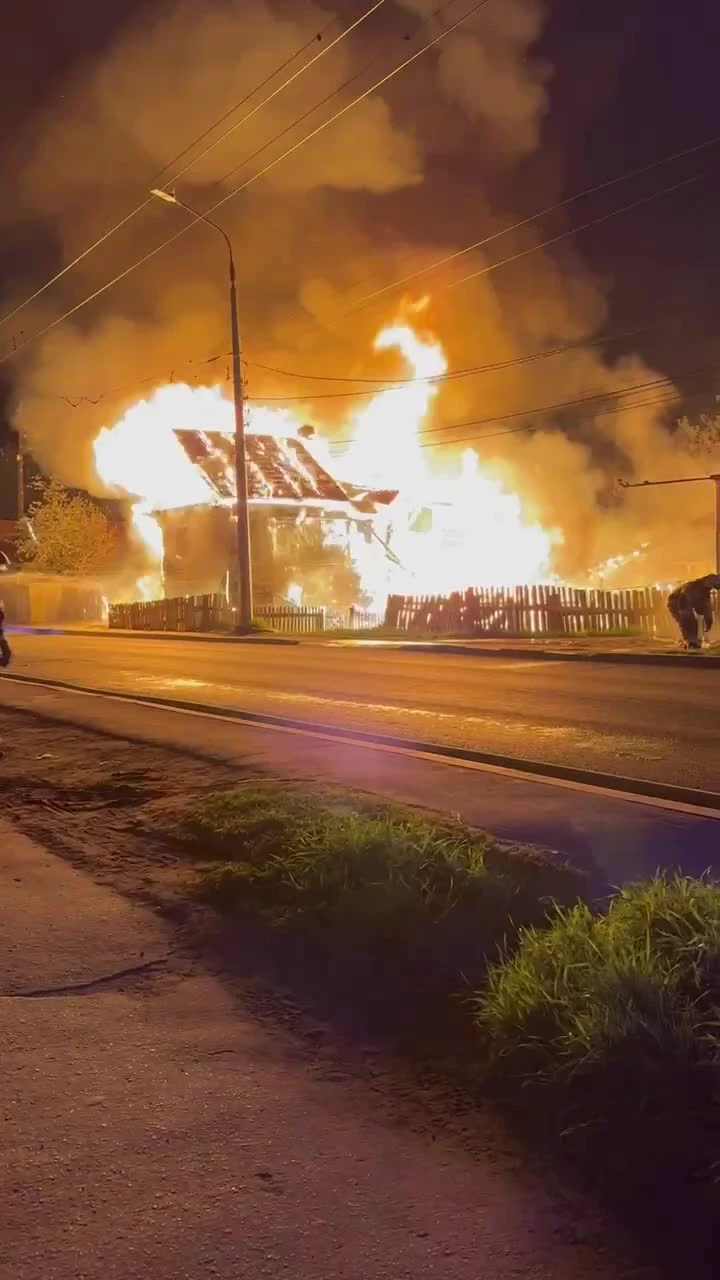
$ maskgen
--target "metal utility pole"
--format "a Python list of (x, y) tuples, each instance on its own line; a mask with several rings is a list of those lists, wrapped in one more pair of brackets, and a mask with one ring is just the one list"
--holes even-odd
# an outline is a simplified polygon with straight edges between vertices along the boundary
[(25, 517), (25, 488), (24, 465), (24, 442), (20, 429), (17, 432), (16, 473), (17, 497), (17, 521), (19, 522)]
[(720, 474), (710, 474), (710, 475), (654, 481), (647, 481), (632, 483), (620, 480), (621, 487), (628, 489), (655, 487), (659, 486), (712, 481), (715, 487), (715, 555), (716, 571), (720, 576)]
[(231, 327), (235, 429), (234, 436), (237, 517), (236, 522), (238, 584), (237, 615), (237, 629), (241, 632), (250, 631), (253, 621), (251, 551), (244, 410), (244, 394), (242, 374), (234, 255), (230, 239), (221, 226), (178, 199), (174, 193), (152, 188), (151, 194), (164, 201), (178, 206), (219, 233), (225, 242), (229, 257), (229, 292)]

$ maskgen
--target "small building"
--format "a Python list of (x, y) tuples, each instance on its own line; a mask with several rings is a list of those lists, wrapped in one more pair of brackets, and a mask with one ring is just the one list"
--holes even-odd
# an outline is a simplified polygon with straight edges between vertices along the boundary
[[(252, 564), (255, 600), (262, 605), (287, 600), (291, 584), (302, 588), (304, 603), (344, 608), (358, 601), (358, 580), (352, 566), (351, 545), (358, 538), (377, 544), (373, 523), (379, 509), (394, 502), (396, 491), (373, 492), (340, 484), (316, 459), (301, 438), (249, 433), (246, 438)], [(215, 593), (233, 593), (236, 558), (236, 529), (234, 439), (220, 433), (181, 430), (175, 433), (190, 461), (203, 473), (212, 497), (207, 504), (154, 512), (164, 534), (163, 574), (166, 597)]]

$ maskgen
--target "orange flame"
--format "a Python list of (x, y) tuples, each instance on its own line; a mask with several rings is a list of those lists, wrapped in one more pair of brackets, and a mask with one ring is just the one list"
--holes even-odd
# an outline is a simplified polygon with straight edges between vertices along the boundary
[[(334, 464), (327, 462), (333, 443), (318, 437), (305, 442), (323, 464), (352, 485), (399, 491), (395, 503), (373, 518), (370, 538), (367, 519), (341, 527), (328, 521), (327, 541), (347, 545), (365, 593), (378, 608), (390, 590), (427, 595), (484, 585), (509, 585), (549, 580), (551, 551), (559, 535), (527, 520), (518, 494), (509, 493), (488, 464), (481, 467), (475, 452), (467, 449), (460, 458), (423, 447), (422, 435), (448, 361), (437, 339), (420, 335), (410, 322), (397, 322), (383, 329), (375, 338), (375, 351), (398, 350), (408, 369), (408, 380), (373, 397), (366, 406), (352, 415), (343, 431), (352, 443), (335, 450)], [(187, 506), (217, 504), (220, 500), (185, 452), (174, 433), (184, 430), (233, 434), (234, 408), (224, 389), (171, 384), (132, 406), (115, 425), (101, 430), (94, 444), (96, 472), (110, 489), (133, 497), (133, 526), (158, 570), (137, 586), (142, 594), (161, 589), (162, 534), (153, 512)], [(247, 429), (280, 436), (296, 435), (306, 419), (287, 410), (259, 406), (251, 409)], [(423, 298), (410, 312), (423, 311), (428, 301)]]
[(436, 380), (448, 369), (445, 354), (437, 340), (420, 337), (409, 324), (397, 324), (383, 329), (375, 340), (375, 349), (397, 348), (408, 366), (413, 380), (378, 396), (352, 420), (353, 442), (342, 455), (342, 476), (356, 483), (367, 483), (379, 488), (400, 489), (384, 539), (395, 558), (381, 563), (357, 545), (355, 557), (363, 559), (361, 574), (364, 588), (377, 606), (390, 591), (413, 594), (440, 594), (473, 586), (527, 584), (549, 580), (551, 551), (560, 536), (526, 520), (519, 496), (508, 492), (489, 467), (481, 469), (476, 453), (466, 449), (460, 458), (432, 456), (420, 437), (439, 387)]

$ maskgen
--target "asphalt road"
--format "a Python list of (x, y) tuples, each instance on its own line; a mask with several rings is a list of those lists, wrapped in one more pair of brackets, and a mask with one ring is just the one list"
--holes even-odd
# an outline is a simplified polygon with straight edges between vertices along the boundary
[(717, 790), (720, 777), (720, 739), (716, 719), (720, 671), (488, 658), (311, 644), (288, 647), (109, 637), (16, 635), (12, 638), (16, 673), (78, 682), (90, 687), (193, 700), (207, 704), (288, 715), (320, 723), (337, 724), (675, 784)]

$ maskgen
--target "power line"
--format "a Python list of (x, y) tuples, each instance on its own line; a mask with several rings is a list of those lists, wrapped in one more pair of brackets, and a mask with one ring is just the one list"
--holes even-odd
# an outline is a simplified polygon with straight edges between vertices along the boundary
[[(309, 400), (315, 401), (333, 399), (366, 398), (401, 391), (404, 386), (422, 384), (439, 385), (486, 373), (499, 371), (558, 354), (567, 353), (578, 348), (582, 344), (574, 343), (491, 365), (470, 367), (437, 375), (421, 376), (399, 380), (392, 380), (390, 385), (380, 382), (366, 390), (308, 393), (293, 396), (277, 395), (248, 397), (248, 399), (270, 403), (278, 402), (283, 404), (304, 403)], [(582, 345), (595, 345), (603, 339), (596, 339), (595, 342)]]
[(34, 398), (41, 400), (61, 400), (70, 407), (77, 408), (84, 404), (95, 406), (113, 396), (145, 386), (151, 383), (169, 385), (174, 384), (176, 371), (191, 366), (199, 367), (232, 357), (232, 352), (227, 351), (204, 357), (192, 357), (178, 361), (167, 371), (133, 379), (125, 383), (106, 388), (96, 393), (59, 392), (36, 393)]
[[(699, 173), (667, 186), (589, 221), (567, 229), (560, 233), (543, 241), (538, 242), (505, 258), (492, 263), (456, 280), (434, 288), (434, 294), (456, 287), (473, 279), (490, 274), (501, 267), (508, 265), (571, 236), (601, 224), (661, 197), (693, 184), (708, 176), (710, 170), (705, 170)], [(345, 315), (350, 314), (360, 307), (355, 307), (341, 314)]]
[[(392, 379), (373, 379), (306, 374), (281, 369), (250, 360), (244, 362), (247, 367), (296, 378), (325, 382), (361, 382), (369, 384), (368, 390), (317, 394), (311, 390), (302, 395), (284, 396), (247, 396), (249, 402), (264, 403), (303, 403), (327, 398), (366, 397), (394, 391), (409, 385), (427, 384), (436, 385), (488, 373), (498, 372), (555, 356), (633, 338), (646, 333), (679, 329), (677, 319), (666, 323), (640, 326), (570, 342), (502, 361), (450, 370), (443, 374)], [(37, 398), (62, 400), (75, 408), (84, 403), (95, 405), (110, 396), (153, 382), (160, 383), (168, 374), (164, 372), (92, 393), (64, 392), (46, 393)], [(230, 357), (232, 352), (224, 351), (205, 357), (190, 357), (186, 360), (176, 362), (169, 371), (169, 382), (174, 381), (175, 370), (194, 365), (208, 365)]]
[(539, 351), (497, 362), (451, 370), (441, 374), (398, 379), (333, 378), (308, 375), (290, 374), (286, 371), (249, 361), (248, 366), (279, 374), (288, 373), (292, 378), (305, 376), (321, 381), (348, 381), (373, 383), (366, 390), (358, 390), (316, 393), (312, 391), (292, 396), (280, 395), (249, 397), (266, 402), (299, 403), (327, 399), (368, 397), (400, 390), (405, 386), (424, 383), (433, 385), (442, 384), (487, 373), (498, 372), (550, 357), (625, 339), (670, 326), (649, 325), (583, 340), (578, 340)]
[[(300, 380), (328, 382), (370, 383), (376, 391), (422, 382), (437, 383), (482, 373), (500, 371), (556, 355), (619, 341), (664, 329), (675, 327), (676, 321), (669, 324), (646, 325), (584, 339), (578, 339), (534, 352), (500, 361), (448, 371), (444, 374), (403, 378), (367, 378), (363, 377), (323, 375), (288, 370), (248, 360), (248, 366), (278, 375)], [(317, 398), (308, 392), (304, 397), (289, 397), (295, 399)], [(346, 394), (374, 394), (371, 390), (367, 393), (341, 393)]]
[[(265, 169), (256, 174), (235, 191), (230, 193), (210, 209), (209, 213), (218, 207), (233, 197), (238, 192), (262, 175), (292, 152), (302, 145), (317, 133), (331, 123), (346, 111), (371, 92), (382, 83), (396, 74), (428, 48), (437, 42), (462, 22), (468, 18), (471, 14), (467, 14), (446, 31), (418, 51), (397, 68), (369, 89), (328, 120), (326, 121), (317, 129), (302, 139), (286, 152), (268, 165)], [(586, 229), (590, 227), (622, 213), (656, 198), (661, 195), (669, 193), (683, 186), (699, 180), (705, 174), (699, 174), (665, 188), (658, 192), (653, 193), (607, 214), (583, 224), (579, 227), (572, 228), (549, 240), (541, 244), (533, 246), (526, 250), (521, 251), (520, 253), (500, 262), (490, 265), (485, 271), (493, 270), (502, 265), (537, 249), (553, 243), (567, 235), (573, 234), (578, 231)], [(46, 332), (65, 319), (97, 296), (137, 267), (161, 249), (176, 239), (199, 220), (194, 220), (163, 244), (152, 251), (137, 263), (134, 264), (109, 283), (104, 286), (89, 298), (86, 299), (69, 312), (59, 318), (39, 333), (31, 336), (19, 349), (40, 337)], [(478, 366), (477, 370), (457, 371), (454, 373), (442, 376), (449, 378), (459, 376), (468, 376), (472, 373), (489, 370), (493, 368), (509, 367), (513, 364), (518, 363), (523, 363), (527, 361), (542, 358), (546, 355), (555, 354), (563, 350), (569, 350), (576, 345), (593, 345), (602, 339), (596, 339), (589, 343), (568, 344), (564, 347), (553, 348), (546, 352), (538, 353), (534, 353), (528, 356), (519, 358), (513, 361), (499, 362), (494, 366)], [(670, 157), (663, 161), (657, 161), (641, 170), (632, 171), (634, 173), (643, 172), (650, 168), (654, 168), (663, 163), (669, 162), (669, 160), (706, 146), (713, 145), (710, 141), (680, 153), (676, 153), (675, 157)], [(306, 395), (295, 397), (272, 397), (272, 399), (284, 400), (287, 403), (290, 399), (303, 400), (310, 398)], [(392, 380), (398, 384), (414, 381), (430, 381), (435, 379), (420, 378), (416, 379)], [(356, 392), (354, 393), (332, 393), (339, 396), (371, 394), (372, 393)], [(462, 283), (464, 279), (469, 279), (484, 272), (482, 271), (471, 274), (471, 276), (465, 277), (455, 283)], [(390, 386), (378, 388), (374, 394), (379, 393), (380, 390), (392, 390), (394, 386)], [(471, 12), (472, 13), (483, 7), (487, 0), (483, 0), (481, 4), (476, 6)], [(623, 180), (620, 178), (610, 180), (616, 182)], [(268, 397), (259, 397), (256, 399), (268, 399)], [(258, 367), (271, 368), (267, 366), (260, 366)], [(570, 198), (573, 199), (579, 198), (579, 196)], [(611, 185), (611, 183), (607, 183), (602, 185)], [(306, 375), (311, 378), (314, 375)], [(634, 175), (624, 175), (628, 177)], [(288, 131), (286, 128), (283, 133)], [(285, 371), (276, 371), (280, 373)], [(296, 375), (287, 375), (291, 377)], [(265, 145), (272, 145), (270, 143)], [(636, 332), (643, 332), (641, 330)], [(448, 7), (447, 5), (442, 7)]]
[[(171, 169), (200, 143), (235, 114), (237, 110), (246, 105), (255, 94), (263, 89), (279, 74), (316, 43), (321, 41), (337, 20), (332, 18), (324, 27), (276, 68), (238, 102), (231, 107), (202, 133), (165, 165), (162, 171), (153, 181), (154, 185), (161, 185), (162, 175)], [(234, 132), (263, 106), (308, 69), (322, 56), (329, 52), (344, 36), (352, 31), (358, 23), (354, 23), (350, 27), (295, 73), (250, 112), (218, 138), (214, 140), (207, 150), (189, 164), (166, 180), (175, 181), (207, 154)], [(379, 5), (376, 5), (357, 21), (363, 22)]]
[(720, 133), (702, 142), (585, 189), (547, 207), (435, 261), (427, 266), (398, 279), (362, 297), (353, 304), (343, 315), (354, 313), (387, 293), (399, 288), (478, 249), (483, 248), (503, 236), (518, 230), (581, 199), (669, 164), (717, 145), (720, 141)]
[[(480, 435), (473, 435), (445, 442), (449, 446), (480, 442), (501, 437), (522, 434), (531, 434), (542, 429), (534, 425), (529, 425), (522, 427), (494, 433), (484, 433)], [(664, 398), (638, 402), (627, 406), (618, 406), (609, 410), (598, 411), (595, 416), (606, 416), (634, 411), (645, 407), (670, 403), (678, 397), (669, 396)], [(438, 447), (441, 442), (433, 440), (426, 441), (423, 434), (423, 442), (417, 447), (424, 448)]]
[[(250, 360), (245, 361), (246, 367), (299, 378), (305, 377), (319, 381), (359, 381), (370, 384), (368, 390), (318, 394), (310, 391), (302, 395), (284, 396), (247, 396), (248, 400), (260, 403), (275, 402), (290, 403), (329, 398), (366, 397), (401, 389), (405, 386), (425, 383), (434, 385), (491, 372), (499, 371), (548, 357), (627, 338), (665, 326), (644, 326), (637, 328), (565, 344), (499, 362), (450, 370), (443, 374), (392, 379), (349, 378), (291, 373)], [(159, 382), (167, 373), (161, 373), (139, 380), (92, 393), (48, 392), (39, 398), (63, 400), (75, 407), (81, 403), (97, 404), (107, 397), (152, 381)], [(169, 372), (172, 380), (176, 368), (184, 368), (192, 364), (210, 364), (230, 357), (232, 353), (226, 351), (196, 360), (192, 357), (185, 361), (176, 362)]]
[[(646, 195), (577, 226), (565, 230), (555, 236), (519, 251), (509, 257), (488, 265), (440, 288), (451, 288), (482, 275), (486, 275), (502, 266), (507, 265), (540, 249), (548, 247), (567, 237), (601, 224), (623, 214), (699, 181), (708, 175), (708, 169)], [(581, 346), (596, 345), (607, 338), (562, 345), (545, 351), (506, 361), (428, 378), (393, 380), (378, 380), (385, 383), (391, 382), (390, 386), (376, 386), (376, 390), (365, 392), (359, 391), (327, 393), (312, 396), (313, 399), (340, 398), (354, 398), (393, 390), (395, 386), (415, 382), (432, 382), (473, 375), (477, 373), (495, 371), (574, 349)], [(694, 151), (717, 143), (720, 139), (719, 135), (715, 139), (670, 157), (663, 161), (657, 161), (625, 176), (631, 177)], [(307, 400), (308, 395), (290, 397), (282, 396), (264, 397), (268, 399), (286, 402)], [(657, 326), (647, 326), (639, 329), (627, 331), (617, 337), (636, 336)], [(268, 371), (289, 376), (301, 376), (267, 366), (256, 365)], [(623, 179), (617, 178), (604, 185), (611, 185)], [(316, 380), (316, 376), (307, 374), (308, 380)], [(357, 382), (361, 379), (346, 379)]]
[[(265, 166), (245, 182), (219, 200), (203, 213), (203, 217), (207, 217), (257, 180), (262, 177), (358, 104), (450, 34), (469, 18), (486, 6), (489, 0), (478, 0), (474, 7), (392, 70)], [(126, 268), (47, 325), (20, 343), (3, 358), (7, 359), (17, 354), (31, 344), (44, 336), (148, 261), (163, 249), (176, 241), (192, 227), (198, 225), (203, 219), (195, 218), (177, 232)], [(447, 6), (442, 6), (433, 15), (440, 11)]]
[[(365, 21), (381, 8), (386, 0), (375, 0), (371, 7), (365, 11), (362, 15), (340, 33), (330, 44), (326, 46), (258, 104), (238, 122), (230, 127), (203, 152), (201, 158), (213, 150), (224, 141), (242, 125), (276, 97), (337, 45), (354, 31)], [(196, 164), (196, 159), (173, 176), (169, 181), (175, 181)]]
[[(368, 71), (375, 63), (381, 55), (376, 53), (359, 72), (355, 73), (334, 90), (287, 126), (268, 143), (264, 144), (225, 174), (219, 181), (219, 185), (223, 185), (234, 177), (238, 171), (254, 160), (269, 145), (273, 145), (289, 132), (300, 124), (312, 114)], [(435, 18), (454, 5), (458, 0), (446, 0), (446, 2), (438, 7), (431, 16)], [(476, 12), (484, 7), (490, 0), (483, 0), (476, 8)], [(467, 19), (467, 15), (454, 24), (458, 26)], [(255, 175), (252, 180), (256, 177), (262, 175)]]
[[(447, 440), (427, 439), (432, 431), (447, 430), (459, 430), (472, 425), (485, 425), (493, 420), (487, 419), (454, 424), (444, 424), (418, 433), (418, 439), (423, 442), (418, 445), (422, 448), (451, 447), (465, 443), (475, 442), (522, 434), (532, 434), (543, 429), (536, 424), (530, 424), (497, 432), (475, 434), (457, 439)], [(676, 395), (668, 395), (661, 398), (639, 401), (626, 406), (616, 406), (610, 409), (596, 411), (595, 417), (615, 415), (651, 406), (668, 404), (680, 398)], [(351, 445), (357, 443), (356, 438), (342, 440), (326, 440), (331, 451), (338, 445)]]
[[(580, 407), (595, 402), (604, 402), (640, 392), (665, 390), (672, 393), (653, 403), (663, 403), (682, 398), (681, 394), (675, 391), (670, 378), (659, 378), (640, 383), (634, 383), (606, 392), (596, 392), (591, 395), (570, 400), (542, 405), (531, 406), (503, 414), (495, 414), (490, 417), (428, 427), (423, 434), (425, 436), (435, 432), (459, 430), (472, 426), (490, 425), (546, 413)], [(626, 406), (619, 406), (594, 411), (595, 416), (606, 415), (641, 407), (650, 402), (639, 402)], [(684, 373), (686, 378), (695, 377), (717, 371), (717, 366), (709, 365)], [(341, 440), (330, 440), (331, 445), (356, 443), (353, 438)], [(518, 430), (533, 430), (539, 428), (529, 424)], [(450, 441), (452, 445), (458, 442)]]
[[(170, 177), (165, 179), (166, 183), (176, 181), (185, 174), (299, 77), (330, 51), (384, 4), (385, 0), (376, 0), (373, 6), (334, 39), (244, 116)], [(152, 181), (152, 185), (160, 185), (166, 172), (236, 112), (322, 37), (335, 24), (334, 19), (277, 67), (247, 94), (165, 165)], [(0, 319), (0, 326), (14, 318), (17, 314), (43, 294), (75, 267), (154, 202), (152, 197), (148, 196), (133, 209), (22, 302)]]
[(333, 90), (318, 101), (301, 115), (292, 121), (269, 141), (263, 144), (224, 175), (219, 181), (218, 185), (223, 186), (236, 175), (238, 171), (248, 165), (269, 147), (273, 145), (307, 119), (360, 78), (377, 62), (381, 54), (376, 54), (363, 65), (359, 71), (354, 73)]
[[(461, 430), (474, 425), (489, 425), (496, 421), (503, 421), (502, 417), (472, 420), (453, 424), (441, 424), (418, 433), (421, 448), (434, 448), (443, 446), (454, 447), (460, 444), (477, 442), (522, 434), (531, 434), (544, 429), (535, 423), (496, 432), (487, 432), (449, 440), (427, 439), (431, 434), (442, 431)], [(594, 410), (594, 417), (613, 416), (643, 408), (669, 404), (681, 398), (680, 393), (671, 393), (645, 400), (635, 401), (627, 405), (615, 405), (610, 408)], [(339, 439), (323, 438), (331, 452), (339, 446), (356, 444), (357, 438)], [(518, 414), (509, 416), (525, 416), (534, 411), (527, 409)], [(627, 394), (634, 388), (630, 387), (627, 391), (607, 394), (604, 398), (608, 398), (612, 394)], [(544, 406), (542, 412), (548, 412), (554, 406)]]
[[(490, 0), (479, 0), (470, 10), (384, 76), (272, 161), (253, 175), (243, 184), (214, 204), (206, 213), (212, 213), (295, 152), (336, 121), (428, 51), (439, 43), (488, 4)], [(433, 18), (448, 7), (446, 3), (432, 13)]]
[(698, 182), (709, 174), (710, 170), (705, 170), (631, 202), (626, 205), (574, 227), (568, 229), (544, 241), (521, 250), (507, 258), (479, 269), (445, 285), (440, 286), (440, 290), (456, 287), (473, 279), (489, 274), (501, 266), (507, 265), (541, 249), (548, 247), (568, 237), (608, 221), (613, 218), (649, 203), (656, 199)]

